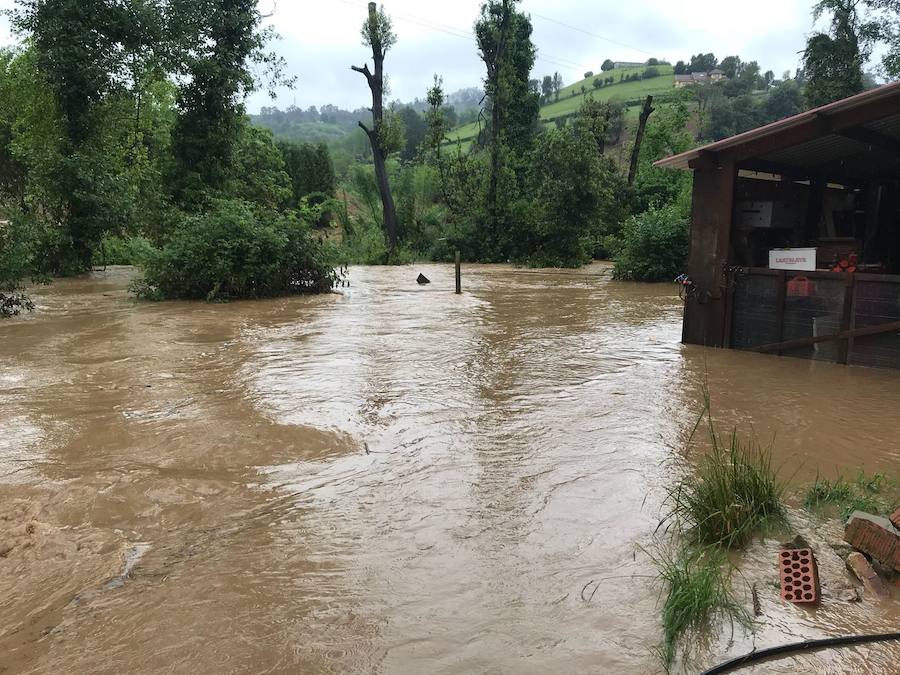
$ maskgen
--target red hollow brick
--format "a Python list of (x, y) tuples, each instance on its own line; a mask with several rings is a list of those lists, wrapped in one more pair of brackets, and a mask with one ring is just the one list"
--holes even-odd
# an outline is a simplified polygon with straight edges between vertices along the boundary
[(896, 571), (900, 571), (900, 532), (886, 519), (861, 512), (855, 512), (850, 518), (845, 528), (844, 538), (854, 548), (867, 554), (885, 566)]
[(816, 561), (811, 550), (807, 549), (786, 549), (780, 551), (778, 555), (781, 585), (781, 596), (783, 600), (799, 604), (814, 604), (818, 602), (819, 593)]
[(890, 519), (892, 523), (896, 528), (900, 529), (900, 506), (891, 517)]

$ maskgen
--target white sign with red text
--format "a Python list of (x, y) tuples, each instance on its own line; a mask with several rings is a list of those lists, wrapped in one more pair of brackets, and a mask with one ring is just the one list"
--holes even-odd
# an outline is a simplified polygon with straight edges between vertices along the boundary
[(791, 249), (777, 249), (770, 251), (769, 258), (769, 268), (776, 270), (801, 271), (816, 271), (816, 260), (817, 248), (793, 248)]

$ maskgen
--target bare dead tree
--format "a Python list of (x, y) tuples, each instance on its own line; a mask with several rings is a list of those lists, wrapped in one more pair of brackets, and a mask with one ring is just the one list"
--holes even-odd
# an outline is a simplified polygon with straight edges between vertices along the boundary
[(640, 115), (638, 128), (634, 146), (632, 151), (630, 167), (627, 183), (629, 187), (633, 185), (637, 174), (640, 151), (642, 145), (647, 123), (651, 115), (655, 110), (652, 106), (653, 100), (653, 96), (647, 96)]
[(360, 120), (359, 125), (368, 137), (372, 148), (376, 177), (383, 207), (383, 217), (385, 229), (391, 256), (398, 246), (398, 231), (396, 209), (390, 187), (386, 164), (386, 157), (390, 148), (385, 147), (384, 128), (384, 62), (386, 53), (396, 42), (390, 19), (383, 10), (378, 10), (375, 1), (368, 4), (368, 17), (363, 26), (362, 33), (364, 45), (371, 47), (374, 70), (370, 70), (368, 63), (361, 67), (351, 66), (352, 70), (361, 74), (365, 77), (372, 95), (372, 129)]

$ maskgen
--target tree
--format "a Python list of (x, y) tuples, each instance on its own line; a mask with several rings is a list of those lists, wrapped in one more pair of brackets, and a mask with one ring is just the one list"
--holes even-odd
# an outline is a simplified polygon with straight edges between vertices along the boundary
[(398, 234), (396, 209), (390, 187), (386, 163), (387, 154), (397, 149), (392, 143), (395, 139), (395, 135), (385, 119), (384, 102), (384, 62), (386, 54), (397, 41), (390, 18), (386, 15), (383, 9), (379, 10), (374, 2), (368, 4), (368, 17), (363, 25), (362, 32), (363, 44), (371, 48), (372, 52), (374, 71), (370, 70), (367, 63), (362, 67), (352, 66), (352, 70), (361, 74), (365, 77), (372, 95), (372, 129), (360, 121), (359, 126), (363, 129), (371, 144), (377, 180), (383, 208), (383, 218), (389, 249), (389, 255), (393, 255), (398, 245)]
[(637, 173), (640, 152), (648, 121), (650, 117), (655, 110), (652, 106), (653, 100), (653, 96), (648, 95), (645, 101), (639, 116), (639, 123), (630, 163), (630, 167), (627, 182), (627, 184), (630, 188), (634, 183)]
[[(521, 192), (520, 174), (516, 170), (516, 164), (528, 156), (535, 134), (539, 112), (538, 99), (528, 89), (529, 75), (535, 60), (536, 50), (531, 40), (532, 26), (529, 17), (515, 9), (518, 0), (488, 0), (481, 5), (481, 13), (475, 27), (475, 32), (480, 56), (486, 67), (485, 88), (490, 114), (488, 146), (490, 158), (486, 203), (488, 234), (486, 244), (489, 256), (501, 259), (515, 225), (511, 207)], [(553, 79), (554, 90), (557, 94), (561, 79), (557, 73)]]
[(730, 79), (736, 78), (742, 64), (741, 60), (739, 56), (734, 55), (725, 57), (718, 65), (718, 68), (724, 72), (726, 76)]
[(584, 78), (582, 79), (589, 79), (593, 77), (594, 76), (594, 72), (592, 71), (588, 71), (584, 73)]
[(715, 56), (713, 53), (699, 54), (692, 56), (690, 64), (686, 70), (691, 73), (698, 72), (707, 73), (715, 69), (717, 65), (717, 61)]
[(563, 86), (563, 80), (561, 75), (557, 72), (555, 72), (553, 78), (553, 90), (556, 101), (559, 101), (560, 93)]
[(548, 102), (553, 94), (553, 77), (549, 75), (545, 75), (543, 79), (541, 85), (541, 97), (544, 102)]
[(683, 60), (679, 60), (674, 67), (674, 74), (679, 75), (688, 73), (688, 68)]
[(158, 35), (153, 26), (140, 24), (146, 17), (146, 13), (133, 11), (124, 3), (95, 0), (21, 0), (12, 14), (13, 29), (29, 38), (34, 50), (37, 69), (52, 93), (54, 106), (60, 118), (62, 139), (59, 160), (52, 169), (55, 198), (62, 206), (59, 212), (65, 232), (61, 247), (55, 254), (54, 272), (80, 272), (90, 268), (93, 251), (106, 231), (116, 226), (119, 217), (114, 196), (120, 187), (112, 175), (110, 165), (101, 147), (100, 138), (104, 117), (101, 110), (127, 86), (129, 60), (144, 49)]
[(863, 91), (863, 75), (862, 68), (871, 50), (871, 35), (869, 27), (861, 25), (857, 8), (860, 0), (821, 0), (814, 6), (813, 17), (818, 20), (824, 13), (831, 13), (832, 19), (829, 34), (819, 32), (810, 37), (803, 53), (803, 63), (807, 81), (805, 92), (809, 106), (817, 107)]
[(412, 108), (408, 106), (404, 106), (398, 113), (399, 118), (404, 130), (405, 143), (400, 152), (400, 159), (407, 162), (413, 161), (417, 154), (419, 147), (424, 140), (427, 134), (427, 126), (423, 117)]
[(306, 143), (301, 144), (283, 141), (277, 144), (284, 159), (285, 170), (290, 179), (292, 193), (291, 206), (296, 207), (304, 197), (318, 193), (326, 197), (333, 197), (336, 189), (336, 178), (331, 156), (327, 145), (320, 143), (315, 145)]
[(772, 87), (764, 105), (764, 114), (768, 121), (774, 121), (795, 115), (802, 112), (804, 102), (802, 92), (796, 82), (790, 79), (785, 79), (779, 84)]
[(775, 73), (771, 70), (767, 70), (763, 77), (766, 89), (771, 87), (775, 80)]
[(611, 59), (606, 59), (601, 66), (601, 71), (606, 72), (615, 69), (615, 64)]

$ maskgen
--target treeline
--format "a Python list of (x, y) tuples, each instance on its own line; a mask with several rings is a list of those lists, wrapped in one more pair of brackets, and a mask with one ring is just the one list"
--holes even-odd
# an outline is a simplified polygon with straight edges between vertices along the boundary
[[(0, 303), (11, 314), (23, 305), (17, 289), (21, 279), (76, 274), (89, 270), (110, 249), (122, 252), (121, 241), (139, 242), (130, 248), (146, 272), (138, 293), (148, 297), (206, 298), (255, 297), (330, 288), (334, 278), (329, 255), (307, 224), (319, 218), (320, 203), (333, 197), (335, 178), (326, 149), (306, 146), (276, 145), (270, 133), (249, 124), (242, 101), (259, 85), (284, 83), (284, 63), (264, 48), (271, 34), (265, 30), (254, 0), (146, 0), (111, 3), (101, 0), (23, 0), (12, 14), (12, 24), (22, 39), (22, 48), (0, 52), (0, 216), (5, 222), (0, 228)], [(266, 71), (269, 78), (259, 83), (251, 71)]]

